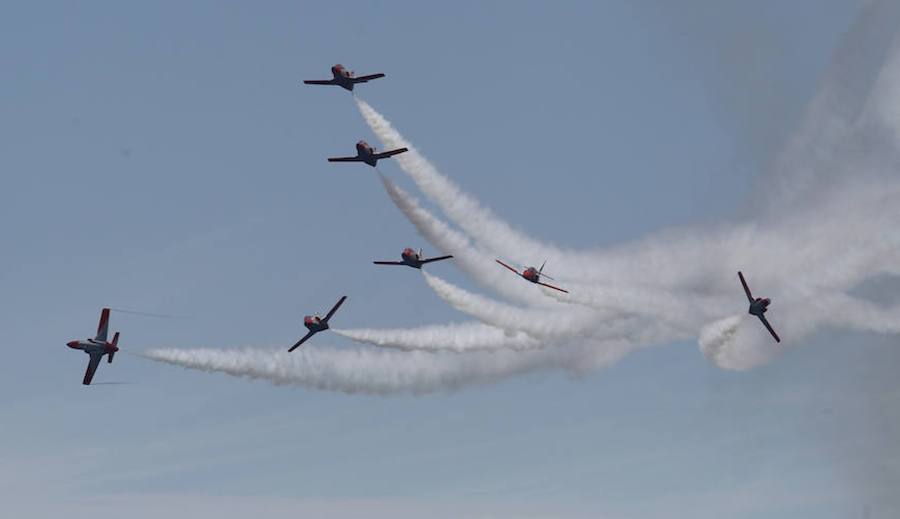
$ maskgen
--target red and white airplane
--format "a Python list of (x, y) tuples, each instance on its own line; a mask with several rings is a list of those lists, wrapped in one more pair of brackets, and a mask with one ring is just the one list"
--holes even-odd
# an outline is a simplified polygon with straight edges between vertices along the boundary
[(342, 64), (336, 64), (331, 69), (333, 75), (333, 79), (327, 80), (304, 80), (304, 84), (317, 85), (334, 85), (339, 86), (349, 91), (353, 91), (354, 86), (359, 83), (363, 83), (380, 78), (385, 77), (385, 74), (379, 73), (356, 77), (353, 71), (349, 71)]
[(335, 313), (347, 298), (347, 296), (342, 296), (339, 300), (327, 314), (324, 318), (320, 318), (318, 315), (308, 316), (304, 316), (304, 326), (309, 330), (307, 334), (295, 343), (288, 351), (292, 352), (317, 333), (329, 329), (329, 320)]
[(357, 155), (353, 157), (334, 157), (326, 159), (330, 162), (363, 162), (373, 167), (377, 165), (378, 160), (409, 151), (406, 147), (379, 153), (373, 147), (363, 140), (356, 142)]
[(566, 293), (569, 291), (540, 281), (541, 277), (544, 277), (551, 280), (554, 279), (547, 275), (542, 273), (542, 271), (546, 263), (546, 259), (540, 268), (540, 269), (533, 267), (528, 267), (522, 272), (521, 272), (500, 260), (496, 258), (496, 262), (528, 281), (556, 290)]
[(411, 248), (405, 248), (401, 254), (402, 261), (373, 261), (374, 264), (379, 265), (390, 265), (407, 266), (418, 269), (421, 269), (424, 264), (453, 258), (453, 255), (448, 255), (431, 258), (423, 258), (421, 249), (417, 252)]
[(119, 337), (119, 332), (115, 333), (111, 342), (107, 341), (109, 322), (110, 308), (103, 308), (100, 319), (96, 336), (92, 339), (81, 340), (74, 340), (67, 343), (67, 346), (73, 349), (81, 350), (90, 355), (89, 363), (83, 379), (83, 385), (90, 385), (95, 372), (104, 354), (108, 356), (108, 363), (112, 363), (115, 352), (119, 351), (117, 344)]

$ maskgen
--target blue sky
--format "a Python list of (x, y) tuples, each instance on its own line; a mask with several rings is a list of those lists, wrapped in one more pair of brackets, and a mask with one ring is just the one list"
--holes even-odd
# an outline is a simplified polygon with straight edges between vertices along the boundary
[[(301, 79), (325, 78), (336, 61), (362, 73), (385, 71), (387, 78), (361, 87), (360, 95), (387, 116), (456, 182), (531, 235), (578, 249), (616, 244), (665, 227), (714, 222), (751, 211), (754, 189), (800, 120), (858, 6), (852, 1), (680, 2), (473, 3), (189, 3), (20, 3), (6, 6), (0, 25), (0, 65), (7, 75), (0, 92), (0, 153), (4, 158), (0, 199), (0, 327), (8, 339), (0, 384), (5, 394), (0, 425), (0, 494), (7, 508), (28, 516), (116, 517), (125, 508), (148, 516), (333, 514), (340, 516), (384, 515), (648, 517), (859, 517), (868, 504), (873, 518), (895, 515), (900, 504), (886, 489), (896, 488), (900, 466), (877, 448), (898, 435), (896, 349), (889, 339), (825, 332), (760, 369), (742, 373), (721, 371), (706, 361), (693, 341), (643, 350), (608, 369), (578, 377), (548, 372), (421, 397), (348, 396), (199, 373), (150, 362), (132, 354), (154, 347), (286, 347), (303, 334), (302, 315), (325, 310), (343, 292), (351, 297), (337, 318), (341, 327), (399, 327), (463, 320), (411, 272), (375, 270), (370, 260), (395, 257), (404, 246), (428, 246), (392, 205), (369, 168), (328, 166), (324, 157), (349, 153), (358, 138), (376, 142), (345, 91), (297, 85)], [(103, 305), (182, 315), (187, 319), (159, 320), (114, 313), (112, 327), (122, 331), (123, 354), (97, 372), (95, 387), (79, 385), (87, 357), (65, 348), (65, 341), (90, 335)], [(356, 347), (335, 335), (319, 335), (315, 344)], [(433, 270), (464, 285), (466, 279), (446, 263)], [(380, 169), (410, 187), (393, 163)]]

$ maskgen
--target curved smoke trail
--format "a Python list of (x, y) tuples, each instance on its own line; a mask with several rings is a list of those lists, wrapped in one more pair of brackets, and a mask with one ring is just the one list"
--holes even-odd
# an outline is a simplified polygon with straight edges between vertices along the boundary
[(426, 240), (444, 253), (454, 255), (453, 260), (457, 267), (470, 276), (483, 287), (495, 290), (509, 299), (524, 303), (550, 305), (552, 301), (541, 302), (534, 293), (509, 276), (499, 276), (492, 257), (473, 246), (468, 237), (456, 231), (419, 205), (418, 201), (385, 176), (379, 173), (379, 177), (387, 193), (395, 205), (409, 220)]
[[(571, 295), (548, 294), (556, 299), (615, 314), (626, 312), (658, 318), (680, 328), (681, 333), (700, 333), (704, 323), (722, 319), (724, 302), (733, 300), (736, 286), (734, 273), (745, 266), (753, 268), (755, 279), (764, 279), (779, 301), (789, 301), (788, 294), (805, 295), (805, 301), (796, 296), (797, 304), (815, 307), (828, 319), (802, 315), (796, 327), (804, 336), (813, 323), (827, 322), (848, 328), (896, 333), (889, 321), (894, 315), (869, 306), (852, 305), (846, 297), (844, 306), (823, 304), (831, 292), (847, 296), (861, 281), (883, 273), (897, 274), (900, 263), (900, 185), (885, 165), (873, 166), (871, 156), (861, 161), (856, 155), (840, 158), (839, 170), (850, 164), (863, 167), (881, 181), (876, 184), (823, 186), (812, 205), (798, 207), (793, 213), (782, 214), (777, 222), (760, 216), (759, 220), (707, 229), (685, 228), (666, 231), (631, 244), (587, 254), (572, 254), (559, 260), (576, 271), (558, 275), (573, 278)], [(541, 257), (563, 252), (523, 236), (458, 188), (414, 150), (401, 165), (419, 186), (447, 215), (476, 241), (502, 253), (531, 246)], [(493, 306), (484, 298), (465, 293), (427, 276), (430, 285), (456, 308), (494, 326), (526, 331), (539, 337), (546, 335), (547, 323), (556, 321), (553, 315), (518, 324), (514, 316), (523, 314), (517, 309)], [(384, 118), (364, 102), (358, 101), (359, 109), (379, 138), (391, 146), (411, 146)], [(891, 141), (872, 154), (883, 162), (897, 155), (896, 145)], [(870, 118), (885, 127), (882, 112), (871, 111)], [(894, 83), (898, 82), (889, 65), (882, 75)], [(869, 133), (872, 122), (861, 122), (857, 126)], [(574, 326), (572, 334), (580, 335), (586, 327)], [(619, 289), (609, 289), (614, 279)], [(596, 321), (605, 322), (603, 314)]]
[[(406, 147), (409, 151), (395, 157), (399, 165), (412, 179), (423, 193), (437, 204), (448, 217), (465, 232), (479, 241), (483, 240), (492, 250), (506, 254), (512, 252), (527, 257), (542, 257), (549, 248), (518, 231), (494, 215), (492, 211), (467, 194), (441, 173), (380, 114), (358, 96), (355, 100), (362, 116), (384, 146), (389, 148)], [(555, 257), (562, 254), (558, 252), (549, 255)]]
[[(834, 76), (813, 103), (805, 124), (774, 168), (777, 181), (765, 193), (774, 202), (757, 204), (758, 211), (744, 221), (704, 228), (692, 227), (665, 230), (631, 243), (596, 251), (570, 251), (535, 240), (509, 225), (439, 172), (373, 108), (357, 98), (358, 109), (385, 146), (407, 146), (410, 152), (396, 156), (401, 167), (462, 233), (420, 207), (418, 203), (386, 178), (381, 179), (391, 199), (427, 240), (441, 250), (457, 256), (459, 268), (483, 286), (526, 306), (520, 308), (469, 292), (425, 272), (427, 284), (454, 307), (484, 323), (408, 330), (346, 330), (341, 333), (360, 342), (401, 349), (451, 350), (455, 352), (345, 350), (311, 349), (291, 356), (281, 352), (201, 350), (153, 350), (148, 357), (194, 368), (322, 389), (380, 394), (429, 392), (489, 381), (543, 368), (581, 372), (610, 364), (636, 348), (697, 336), (702, 354), (724, 369), (748, 369), (770, 360), (779, 350), (756, 320), (748, 314), (735, 271), (747, 270), (754, 293), (774, 299), (770, 319), (783, 336), (795, 343), (821, 330), (838, 327), (881, 333), (900, 334), (900, 309), (880, 307), (855, 293), (860, 284), (880, 274), (900, 275), (900, 138), (900, 111), (895, 92), (900, 91), (900, 55), (894, 47), (886, 64), (872, 81), (846, 90)], [(494, 253), (512, 259), (551, 258), (556, 276), (573, 292), (566, 296), (530, 285), (503, 272), (492, 273)], [(865, 34), (865, 26), (856, 28), (856, 37)], [(526, 342), (529, 351), (513, 351)]]

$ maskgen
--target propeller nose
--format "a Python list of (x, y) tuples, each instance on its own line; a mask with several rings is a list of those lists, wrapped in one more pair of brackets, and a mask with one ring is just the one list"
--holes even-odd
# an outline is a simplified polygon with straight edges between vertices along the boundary
[(77, 349), (79, 342), (74, 340), (69, 342), (66, 345), (70, 348)]

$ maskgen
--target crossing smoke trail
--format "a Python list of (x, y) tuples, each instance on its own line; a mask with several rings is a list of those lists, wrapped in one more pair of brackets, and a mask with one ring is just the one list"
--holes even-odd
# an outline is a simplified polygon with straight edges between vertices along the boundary
[(426, 281), (436, 294), (456, 309), (492, 326), (525, 333), (535, 338), (544, 339), (587, 337), (597, 328), (598, 314), (587, 309), (574, 307), (559, 311), (550, 312), (540, 309), (514, 307), (465, 290), (427, 272), (422, 272)]
[[(796, 231), (814, 225), (822, 247), (846, 248), (846, 242), (838, 243), (848, 236), (855, 237), (865, 248), (878, 242), (878, 236), (883, 227), (868, 225), (853, 217), (853, 210), (866, 207), (862, 202), (855, 208), (827, 207), (820, 204), (791, 219), (801, 221), (798, 229), (771, 226), (771, 222), (763, 224), (749, 223), (710, 229), (685, 228), (665, 231), (634, 243), (591, 253), (567, 251), (532, 240), (501, 220), (441, 174), (382, 116), (362, 100), (357, 100), (360, 110), (373, 130), (386, 145), (410, 147), (409, 153), (398, 156), (400, 164), (427, 196), (438, 204), (449, 218), (475, 240), (494, 253), (508, 257), (553, 258), (559, 279), (580, 282), (603, 281), (617, 279), (640, 285), (671, 287), (691, 286), (733, 271), (732, 266), (742, 263), (772, 264), (768, 241), (773, 241), (772, 247), (795, 248)], [(805, 250), (805, 257), (788, 252), (784, 259), (804, 261), (811, 256), (820, 261), (833, 255), (831, 250), (820, 249)], [(865, 236), (855, 236), (855, 231), (843, 235), (828, 230), (835, 225), (846, 228), (869, 230)], [(832, 204), (844, 205), (854, 200), (850, 197), (836, 200), (825, 200)], [(793, 269), (779, 268), (784, 277), (793, 277)], [(798, 272), (807, 272), (805, 266)]]
[[(726, 345), (753, 335), (733, 332), (726, 326), (703, 326), (710, 321), (722, 323), (724, 302), (735, 299), (734, 273), (745, 264), (753, 267), (755, 275), (783, 292), (774, 294), (779, 302), (791, 302), (788, 293), (805, 295), (793, 303), (816, 311), (779, 312), (792, 320), (786, 329), (798, 340), (823, 323), (855, 329), (897, 334), (891, 321), (898, 314), (878, 309), (850, 297), (850, 291), (863, 280), (884, 273), (896, 274), (900, 256), (900, 186), (890, 167), (898, 155), (893, 141), (882, 142), (861, 161), (857, 154), (830, 156), (837, 170), (865, 169), (867, 178), (877, 178), (877, 185), (848, 182), (819, 186), (813, 204), (800, 205), (791, 213), (782, 212), (776, 221), (759, 214), (757, 220), (706, 229), (675, 229), (607, 251), (584, 253), (567, 252), (535, 241), (515, 230), (442, 175), (372, 107), (358, 99), (359, 110), (378, 137), (388, 146), (405, 146), (412, 149), (399, 164), (434, 203), (476, 242), (501, 255), (513, 255), (524, 249), (532, 256), (549, 257), (571, 269), (558, 275), (574, 284), (571, 295), (547, 294), (560, 301), (579, 304), (600, 312), (593, 321), (600, 323), (623, 312), (654, 317), (678, 328), (678, 335), (702, 335), (702, 350), (712, 352), (704, 344)], [(494, 326), (524, 331), (537, 337), (561, 336), (566, 328), (571, 335), (591, 334), (590, 319), (568, 319), (554, 314), (530, 314), (464, 291), (426, 274), (430, 286), (456, 308)], [(883, 109), (862, 111), (868, 118), (854, 125), (863, 136), (897, 127), (896, 120), (884, 121), (884, 101), (868, 103)], [(895, 89), (883, 86), (899, 84), (896, 63), (889, 63), (875, 89), (890, 97)], [(616, 292), (608, 289), (611, 278), (619, 282)], [(746, 367), (757, 364), (759, 359), (750, 359)], [(845, 139), (860, 139), (851, 132)], [(629, 336), (628, 330), (621, 330), (623, 339)]]
[[(727, 362), (723, 367), (738, 369), (753, 367), (767, 357), (766, 350), (752, 330), (739, 335), (720, 327), (704, 328), (704, 323), (721, 319), (723, 302), (735, 300), (736, 281), (733, 274), (742, 263), (755, 266), (755, 272), (762, 278), (801, 292), (814, 301), (827, 291), (848, 290), (872, 274), (895, 271), (900, 262), (898, 225), (884, 227), (883, 222), (900, 222), (898, 190), (880, 185), (875, 192), (859, 189), (846, 190), (822, 199), (819, 206), (772, 223), (746, 223), (700, 232), (683, 229), (656, 239), (646, 239), (633, 249), (628, 263), (644, 276), (645, 283), (628, 285), (628, 275), (615, 292), (598, 283), (577, 285), (569, 295), (546, 293), (562, 302), (576, 303), (596, 309), (601, 313), (579, 317), (571, 312), (532, 312), (507, 306), (467, 292), (426, 274), (429, 285), (455, 308), (493, 326), (529, 333), (537, 338), (610, 335), (609, 329), (616, 330), (619, 338), (657, 336), (664, 342), (702, 334), (701, 348), (715, 362)], [(811, 332), (815, 323), (830, 322), (856, 329), (895, 333), (892, 326), (868, 322), (873, 313), (846, 299), (845, 304), (826, 307), (800, 300), (796, 304), (819, 309), (819, 313), (803, 312), (781, 313), (792, 322), (788, 329), (796, 340)], [(752, 341), (759, 355), (711, 355), (735, 341)], [(644, 315), (662, 322), (651, 324), (634, 318), (631, 325), (610, 326), (607, 320), (624, 314)], [(385, 185), (398, 207), (405, 205), (395, 186)], [(722, 331), (718, 350), (705, 346), (715, 342), (711, 331)], [(429, 213), (432, 229), (448, 226)], [(429, 241), (441, 239), (440, 231), (422, 233)], [(403, 212), (421, 228), (421, 219), (408, 209)], [(798, 248), (796, 236), (809, 236), (809, 242)], [(666, 273), (654, 283), (645, 282), (659, 272)], [(648, 332), (648, 326), (657, 328), (656, 333)], [(666, 264), (655, 265), (660, 257)]]
[[(380, 114), (357, 98), (358, 110), (385, 146), (411, 148), (395, 159), (423, 193), (440, 208), (450, 223), (443, 222), (383, 175), (381, 181), (392, 200), (424, 238), (440, 250), (455, 255), (459, 268), (484, 288), (514, 301), (518, 306), (473, 293), (423, 272), (426, 283), (450, 305), (482, 322), (404, 330), (343, 330), (342, 334), (360, 342), (407, 351), (307, 349), (301, 355), (250, 350), (153, 350), (148, 357), (188, 367), (322, 389), (379, 394), (430, 392), (498, 379), (540, 369), (562, 369), (576, 373), (608, 365), (636, 348), (697, 337), (702, 352), (712, 362), (725, 369), (748, 369), (768, 361), (778, 351), (758, 322), (748, 315), (735, 273), (740, 267), (749, 271), (752, 288), (775, 301), (771, 318), (777, 329), (794, 344), (825, 328), (843, 328), (893, 334), (900, 333), (900, 308), (884, 308), (862, 299), (855, 291), (860, 284), (878, 275), (900, 275), (900, 154), (900, 117), (896, 94), (900, 81), (900, 54), (894, 48), (876, 80), (847, 94), (841, 85), (826, 84), (825, 94), (815, 99), (806, 122), (775, 168), (778, 184), (765, 192), (774, 202), (756, 205), (750, 218), (722, 225), (668, 229), (636, 241), (600, 250), (574, 251), (540, 242), (513, 228), (443, 175)], [(550, 258), (560, 283), (571, 289), (569, 296), (547, 291), (501, 271), (491, 272), (495, 255), (521, 260)], [(857, 37), (867, 32), (864, 24), (855, 29)], [(830, 79), (840, 84), (841, 73)]]
[[(456, 231), (425, 209), (412, 197), (388, 178), (379, 173), (379, 177), (387, 193), (395, 205), (410, 221), (424, 238), (444, 253), (453, 255), (455, 265), (485, 288), (492, 289), (511, 300), (525, 303), (530, 302), (534, 304), (535, 300), (534, 293), (511, 277), (497, 276), (497, 267), (490, 255), (474, 247), (466, 236)], [(550, 306), (548, 301), (544, 306)]]
[[(550, 248), (514, 229), (494, 215), (492, 211), (484, 207), (473, 198), (465, 193), (446, 177), (439, 173), (436, 168), (381, 115), (362, 99), (356, 96), (355, 100), (362, 116), (384, 146), (389, 148), (406, 147), (409, 151), (395, 157), (399, 165), (413, 180), (421, 191), (441, 208), (455, 224), (470, 236), (483, 240), (494, 250), (500, 252), (509, 252), (513, 251), (526, 257), (541, 257)], [(563, 255), (558, 249), (554, 249), (553, 258)]]
[(602, 349), (612, 345), (618, 350), (626, 352), (653, 344), (687, 338), (694, 336), (680, 331), (664, 322), (635, 315), (593, 312), (583, 308), (570, 308), (564, 311), (550, 312), (543, 309), (513, 307), (467, 291), (433, 275), (423, 273), (427, 282), (438, 295), (455, 308), (489, 325), (526, 334), (540, 340), (544, 347), (566, 343), (581, 343), (587, 341)]

